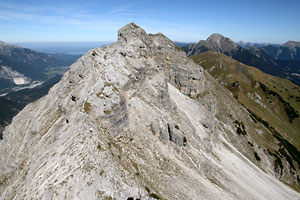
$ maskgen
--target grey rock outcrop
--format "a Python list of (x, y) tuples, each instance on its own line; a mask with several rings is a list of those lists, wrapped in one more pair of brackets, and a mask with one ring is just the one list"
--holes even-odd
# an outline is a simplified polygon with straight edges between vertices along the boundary
[(215, 33), (216, 34), (213, 34), (209, 37), (208, 37), (206, 41), (208, 48), (213, 49), (217, 49), (221, 52), (227, 52), (234, 51), (238, 49), (239, 45), (238, 45), (233, 41), (229, 38), (223, 36), (223, 35)]
[[(112, 45), (92, 50), (78, 60), (45, 97), (25, 107), (13, 120), (12, 124), (5, 129), (4, 138), (0, 144), (0, 199), (161, 199), (300, 199), (300, 195), (274, 177), (272, 161), (261, 149), (255, 149), (263, 159), (259, 164), (254, 160), (252, 147), (246, 144), (259, 134), (254, 130), (261, 129), (260, 124), (255, 124), (251, 119), (248, 112), (238, 104), (228, 91), (214, 81), (210, 75), (190, 59), (167, 38), (161, 34), (148, 34), (135, 24), (129, 24), (118, 31), (118, 41)], [(249, 133), (238, 140), (235, 131), (234, 119), (241, 119)]]

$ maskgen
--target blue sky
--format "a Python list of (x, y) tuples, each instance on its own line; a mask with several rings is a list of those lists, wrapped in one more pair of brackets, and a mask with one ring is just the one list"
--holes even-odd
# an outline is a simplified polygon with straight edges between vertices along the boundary
[(300, 0), (253, 0), (249, 1), (243, 0), (204, 0), (192, 1), (184, 0), (180, 1), (174, 0), (170, 1), (158, 0), (133, 0), (129, 1), (123, 0), (74, 0), (70, 1), (64, 0), (0, 0), (0, 40), (7, 42), (60, 42), (65, 41), (69, 42), (84, 41), (113, 41), (117, 39), (117, 30), (130, 22), (134, 22), (143, 28), (149, 33), (161, 32), (173, 40), (185, 42), (195, 42), (206, 38), (213, 33), (220, 33), (236, 41), (243, 40), (243, 41), (281, 43), (291, 40), (300, 41)]

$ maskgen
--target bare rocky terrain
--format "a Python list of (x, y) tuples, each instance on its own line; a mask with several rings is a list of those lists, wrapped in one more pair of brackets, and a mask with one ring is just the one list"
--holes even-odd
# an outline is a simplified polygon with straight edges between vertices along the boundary
[(272, 133), (260, 123), (255, 123), (249, 112), (222, 86), (172, 42), (162, 34), (148, 34), (141, 28), (133, 24), (129, 24), (118, 31), (118, 41), (112, 45), (91, 50), (72, 65), (59, 82), (42, 98), (26, 106), (3, 132), (4, 138), (0, 143), (0, 199), (187, 199), (292, 199), (300, 199), (300, 194), (290, 187), (296, 186), (297, 174), (292, 174), (284, 183), (278, 180), (274, 168), (275, 159), (265, 149), (279, 146), (278, 141), (271, 137)]

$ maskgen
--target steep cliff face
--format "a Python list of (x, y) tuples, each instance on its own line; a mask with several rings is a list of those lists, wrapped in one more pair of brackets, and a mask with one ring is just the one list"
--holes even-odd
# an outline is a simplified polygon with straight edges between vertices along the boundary
[[(221, 86), (205, 71), (190, 59), (167, 38), (161, 34), (146, 34), (144, 30), (134, 24), (129, 24), (118, 31), (118, 41), (110, 46), (92, 50), (78, 60), (45, 97), (28, 105), (13, 119), (12, 124), (5, 129), (4, 138), (0, 144), (0, 199), (182, 199), (300, 199), (299, 194), (275, 178), (273, 158), (263, 150), (267, 146), (262, 139), (271, 134), (267, 129), (252, 120), (248, 112)], [(275, 141), (270, 140), (267, 145), (277, 145)]]

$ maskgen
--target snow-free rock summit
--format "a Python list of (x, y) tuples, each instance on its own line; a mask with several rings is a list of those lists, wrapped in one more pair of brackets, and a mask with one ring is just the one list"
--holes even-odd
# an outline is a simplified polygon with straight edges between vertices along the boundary
[[(260, 138), (270, 133), (259, 124), (254, 122), (246, 109), (240, 106), (238, 102), (201, 67), (194, 62), (170, 40), (160, 33), (154, 35), (148, 34), (141, 28), (132, 23), (119, 30), (117, 42), (109, 46), (91, 50), (77, 61), (56, 85), (41, 99), (28, 105), (18, 114), (4, 131), (4, 138), (0, 143), (0, 199), (142, 199), (288, 199), (300, 199), (300, 195), (288, 186), (279, 181), (274, 170), (273, 158), (266, 152)], [(243, 136), (236, 133), (237, 127), (243, 131)], [(255, 160), (254, 152), (260, 157), (260, 161)]]

